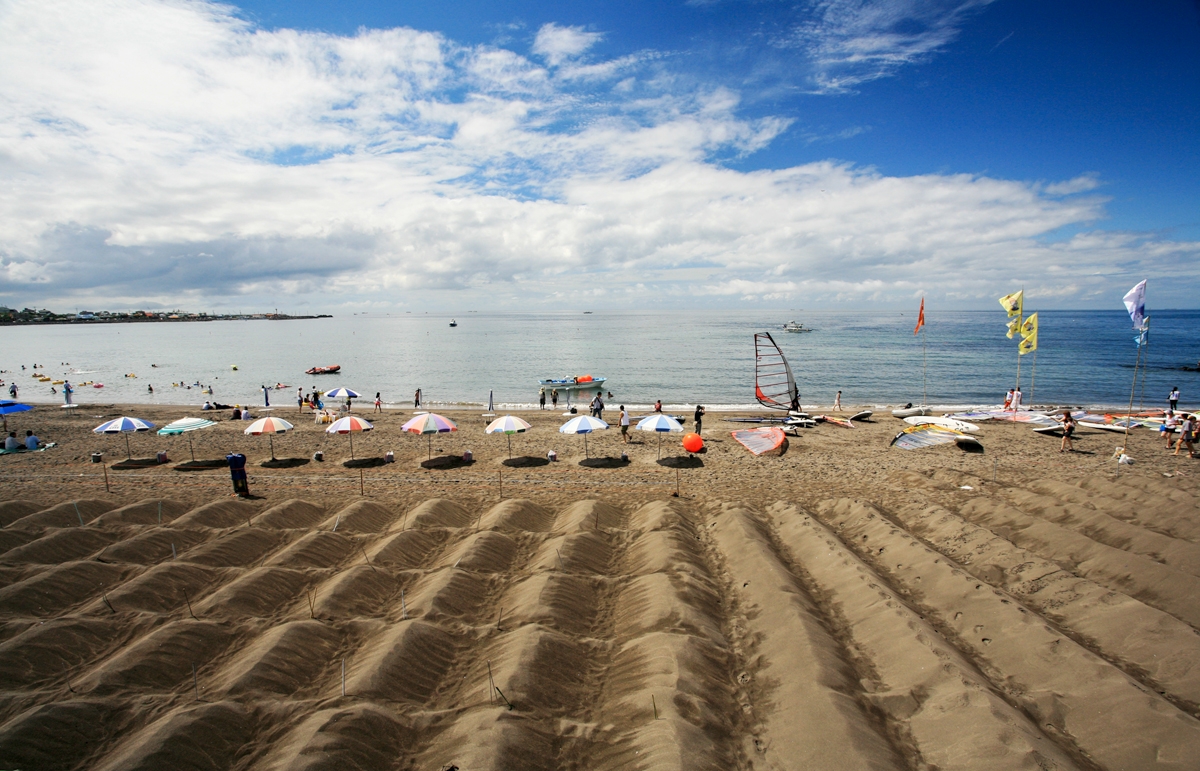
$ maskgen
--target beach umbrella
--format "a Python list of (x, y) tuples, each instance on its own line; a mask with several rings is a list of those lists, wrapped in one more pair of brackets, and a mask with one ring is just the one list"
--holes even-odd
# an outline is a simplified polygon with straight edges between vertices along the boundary
[(136, 418), (126, 417), (121, 417), (102, 424), (94, 429), (93, 433), (118, 434), (125, 434), (127, 446), (127, 458), (131, 458), (131, 453), (128, 436), (129, 433), (150, 431), (155, 427), (153, 423)]
[(273, 449), (273, 435), (285, 433), (295, 427), (287, 421), (280, 418), (272, 417), (267, 417), (256, 420), (244, 430), (244, 434), (248, 435), (259, 436), (264, 434), (268, 434), (272, 461), (275, 460)]
[(411, 419), (402, 426), (402, 431), (422, 435), (427, 435), (427, 444), (429, 457), (431, 458), (431, 440), (433, 434), (458, 431), (456, 424), (448, 419), (435, 413), (422, 413)]
[[(158, 435), (167, 436), (171, 436), (183, 434), (216, 425), (216, 422), (202, 418), (183, 418), (166, 425), (158, 431)], [(195, 461), (194, 450), (191, 437), (189, 435), (189, 449), (191, 453), (192, 461)]]
[(4, 430), (7, 431), (7, 414), (28, 411), (34, 408), (30, 405), (23, 404), (8, 400), (0, 401), (0, 416), (3, 416), (3, 420)]
[(360, 394), (350, 389), (342, 387), (337, 387), (323, 394), (327, 397), (335, 399), (354, 398), (360, 398)]
[(354, 458), (353, 449), (353, 441), (352, 437), (354, 432), (365, 432), (373, 430), (373, 425), (366, 420), (356, 417), (343, 417), (336, 421), (326, 429), (326, 433), (337, 434), (345, 434), (350, 436), (350, 447), (352, 460)]
[(609, 425), (603, 421), (591, 416), (581, 415), (570, 420), (559, 428), (560, 433), (571, 434), (583, 434), (585, 445), (585, 458), (588, 457), (587, 439), (586, 435), (594, 431), (608, 429)]
[(523, 433), (528, 431), (532, 427), (529, 423), (519, 418), (509, 415), (498, 418), (493, 421), (486, 427), (485, 432), (490, 434), (497, 433), (502, 433), (507, 435), (508, 443), (509, 456), (511, 459), (511, 435), (515, 433)]
[(655, 414), (640, 420), (636, 427), (637, 430), (659, 433), (658, 454), (661, 459), (661, 444), (662, 434), (670, 432), (682, 433), (684, 430), (683, 426), (677, 421), (669, 416), (662, 414)]

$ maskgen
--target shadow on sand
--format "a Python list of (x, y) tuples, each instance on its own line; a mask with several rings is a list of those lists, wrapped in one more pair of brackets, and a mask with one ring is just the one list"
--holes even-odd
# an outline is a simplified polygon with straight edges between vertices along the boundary
[(173, 468), (178, 471), (199, 471), (221, 469), (228, 469), (228, 463), (223, 457), (216, 459), (203, 459), (176, 464)]
[(596, 468), (605, 469), (622, 468), (628, 466), (631, 461), (617, 457), (592, 457), (579, 461), (579, 466), (587, 468)]
[(372, 458), (360, 458), (344, 461), (342, 465), (347, 468), (373, 468), (383, 466), (387, 464), (386, 458), (381, 457), (376, 457)]
[(549, 465), (550, 461), (546, 458), (533, 456), (517, 456), (519, 457), (507, 458), (501, 461), (501, 465), (512, 468), (528, 468), (539, 467)]
[(435, 470), (449, 470), (468, 467), (474, 464), (475, 460), (466, 461), (461, 456), (453, 455), (441, 455), (420, 462), (420, 467), (424, 469)]
[(694, 456), (674, 456), (661, 459), (657, 461), (658, 465), (669, 468), (686, 469), (700, 468), (706, 466), (701, 458)]
[(277, 469), (285, 469), (296, 468), (307, 464), (311, 461), (307, 458), (280, 458), (276, 459), (264, 461), (259, 465), (264, 468)]

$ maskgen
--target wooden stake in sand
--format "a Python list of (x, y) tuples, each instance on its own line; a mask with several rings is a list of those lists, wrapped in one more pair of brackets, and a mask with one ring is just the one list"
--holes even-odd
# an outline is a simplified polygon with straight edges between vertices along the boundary
[(373, 572), (377, 572), (371, 563), (369, 557), (365, 551), (365, 549), (360, 542), (360, 550), (363, 555), (367, 565), (370, 567)]
[(157, 519), (158, 525), (162, 525), (162, 503), (160, 499), (157, 508)]
[(77, 502), (73, 502), (74, 507), (81, 527), (84, 525), (81, 514), (79, 510)]
[(506, 698), (500, 689), (497, 686), (495, 689), (496, 691), (504, 701), (507, 706), (509, 711), (511, 711), (515, 708), (513, 704)]
[(190, 599), (187, 592), (184, 590), (185, 601), (187, 605), (190, 615), (194, 620), (198, 620), (190, 604)]
[(565, 568), (561, 556), (561, 552), (556, 547), (556, 552), (558, 559), (560, 570), (565, 570)]
[(103, 600), (113, 614), (115, 614), (116, 611), (107, 597), (106, 593), (102, 594)]
[(362, 468), (360, 468), (360, 496), (365, 496), (365, 491), (364, 472)]
[(499, 631), (503, 613), (503, 607), (501, 607), (498, 616), (496, 624), (496, 627)]
[(104, 476), (106, 492), (111, 492), (109, 486), (109, 482), (107, 472), (107, 463), (102, 464)]
[(200, 697), (198, 688), (198, 684), (197, 669), (195, 663), (192, 663), (192, 668), (196, 701), (200, 701)]
[(487, 660), (487, 664), (489, 681), (489, 702), (493, 704), (495, 703), (495, 697), (493, 691), (498, 690), (495, 685), (491, 667), (490, 660)]
[(335, 524), (331, 530), (331, 532), (336, 532), (337, 528), (340, 523), (340, 514), (338, 514), (336, 520), (335, 519)]
[(341, 696), (344, 697), (346, 696), (345, 678), (345, 660), (344, 657), (341, 661)]
[(177, 557), (177, 553), (176, 548), (174, 543), (171, 544), (172, 554), (172, 560), (175, 560)]
[(657, 711), (656, 703), (653, 693), (652, 696), (652, 705), (654, 717), (655, 721), (656, 720), (660, 719)]
[(314, 591), (306, 590), (306, 594), (310, 608), (310, 618), (315, 619), (315, 608)]
[(402, 612), (402, 619), (406, 619), (408, 616), (406, 602), (405, 590), (403, 589), (401, 590)]

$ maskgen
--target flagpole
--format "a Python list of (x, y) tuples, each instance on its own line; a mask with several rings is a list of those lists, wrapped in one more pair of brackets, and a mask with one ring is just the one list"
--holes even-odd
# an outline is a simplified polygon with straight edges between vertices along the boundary
[(1034, 401), (1034, 393), (1036, 374), (1036, 368), (1037, 348), (1034, 348), (1034, 354), (1031, 377), (1030, 407), (1032, 408)]
[(927, 335), (926, 324), (922, 324), (923, 356), (923, 392), (922, 407), (927, 407), (927, 347)]
[(1126, 448), (1127, 440), (1130, 428), (1132, 408), (1133, 403), (1136, 392), (1138, 367), (1141, 362), (1142, 352), (1142, 346), (1139, 341), (1137, 357), (1135, 360), (1135, 367), (1132, 387), (1131, 388), (1131, 395), (1125, 423), (1124, 439), (1120, 451), (1123, 455)]
[(1139, 412), (1144, 411), (1144, 390), (1145, 380), (1148, 362), (1148, 351), (1149, 339), (1147, 334), (1145, 345), (1145, 356), (1142, 365), (1142, 383), (1139, 401)]

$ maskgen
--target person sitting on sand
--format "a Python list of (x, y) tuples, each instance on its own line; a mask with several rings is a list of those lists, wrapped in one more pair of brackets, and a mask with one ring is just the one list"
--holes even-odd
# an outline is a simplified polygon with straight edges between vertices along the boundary
[(654, 413), (662, 413), (662, 404), (661, 400), (656, 400), (654, 407)]
[(37, 450), (40, 445), (40, 439), (30, 430), (26, 431), (25, 448), (28, 450)]
[(206, 401), (202, 407), (201, 409), (205, 411), (209, 411), (214, 409), (211, 403), (212, 402)]
[(20, 441), (17, 438), (15, 432), (9, 432), (8, 436), (5, 440), (4, 450), (16, 450), (21, 449), (22, 445)]
[(1060, 452), (1067, 450), (1074, 451), (1072, 439), (1074, 431), (1076, 427), (1076, 422), (1069, 411), (1064, 410), (1061, 421), (1063, 433), (1062, 440), (1060, 444)]
[(242, 416), (242, 411), (239, 404), (234, 409), (231, 415), (230, 420), (240, 420)]

